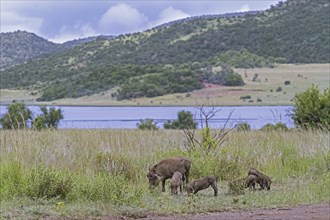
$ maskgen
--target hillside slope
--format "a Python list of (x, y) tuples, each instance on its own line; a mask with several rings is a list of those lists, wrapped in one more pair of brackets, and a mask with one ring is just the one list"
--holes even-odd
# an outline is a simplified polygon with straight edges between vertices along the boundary
[(40, 37), (35, 34), (24, 31), (17, 31), (13, 32), (5, 33), (0, 33), (1, 47), (1, 56), (0, 69), (2, 70), (11, 66), (15, 65), (19, 63), (23, 63), (29, 60), (39, 57), (44, 54), (48, 54), (56, 52), (60, 49), (59, 45), (44, 39)]
[(49, 55), (57, 53), (62, 52), (71, 48), (93, 41), (97, 39), (112, 39), (114, 36), (100, 36), (78, 39), (66, 42), (59, 44), (51, 42), (35, 34), (24, 31), (14, 31), (16, 32), (0, 33), (1, 47), (0, 69), (4, 70), (13, 66), (37, 59), (44, 55)]
[[(93, 94), (116, 88), (120, 88), (112, 95), (122, 98), (128, 98), (152, 95), (160, 95), (175, 92), (185, 92), (201, 88), (205, 77), (217, 80), (214, 76), (210, 75), (205, 76), (205, 71), (219, 59), (216, 64), (222, 63), (221, 58), (229, 51), (237, 51), (242, 54), (241, 60), (246, 60), (244, 56), (255, 57), (251, 60), (266, 58), (272, 61), (279, 61), (289, 63), (330, 63), (330, 27), (329, 0), (287, 0), (265, 11), (240, 17), (203, 17), (196, 19), (186, 19), (168, 26), (160, 27), (140, 33), (123, 35), (111, 40), (105, 39), (99, 39), (52, 56), (32, 62), (1, 72), (2, 81), (1, 88), (29, 88), (38, 89), (43, 92), (43, 100), (52, 100), (67, 97), (76, 97)], [(172, 82), (180, 83), (173, 88)]]

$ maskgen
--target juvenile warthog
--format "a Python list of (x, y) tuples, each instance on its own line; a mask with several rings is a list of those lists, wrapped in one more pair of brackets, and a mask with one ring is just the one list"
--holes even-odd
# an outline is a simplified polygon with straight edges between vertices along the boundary
[(245, 180), (246, 188), (249, 188), (251, 190), (255, 190), (255, 185), (258, 177), (256, 175), (250, 174)]
[(162, 160), (151, 168), (148, 173), (147, 176), (150, 186), (155, 187), (158, 185), (161, 180), (162, 182), (162, 190), (164, 193), (165, 189), (165, 181), (173, 176), (174, 172), (179, 171), (182, 175), (182, 180), (187, 182), (188, 184), (189, 173), (191, 165), (191, 163), (189, 159), (182, 157), (172, 157), (174, 158), (170, 158)]
[(180, 172), (176, 171), (173, 175), (170, 181), (170, 184), (171, 194), (177, 194), (178, 192), (178, 186), (180, 189), (181, 194), (182, 192), (183, 182), (182, 178), (182, 174)]
[(258, 183), (261, 188), (261, 189), (265, 189), (270, 190), (271, 182), (272, 184), (271, 178), (262, 173), (255, 169), (254, 168), (250, 168), (248, 172), (248, 175), (253, 175), (257, 177), (255, 181), (257, 183)]
[(199, 191), (202, 190), (206, 189), (210, 186), (213, 188), (214, 192), (214, 196), (217, 196), (217, 191), (218, 193), (216, 178), (215, 176), (207, 176), (193, 181), (187, 185), (187, 191), (188, 195), (192, 193), (195, 194)]

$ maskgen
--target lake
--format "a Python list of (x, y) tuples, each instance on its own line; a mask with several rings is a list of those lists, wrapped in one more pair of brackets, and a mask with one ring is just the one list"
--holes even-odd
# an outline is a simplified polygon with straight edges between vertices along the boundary
[[(172, 120), (177, 119), (178, 112), (183, 110), (191, 112), (198, 123), (199, 127), (201, 127), (200, 117), (198, 108), (192, 106), (190, 107), (122, 107), (78, 106), (60, 106), (64, 119), (60, 121), (59, 128), (95, 129), (103, 129), (107, 128), (118, 129), (125, 128), (132, 129), (136, 128), (141, 119), (151, 118), (156, 122), (158, 127), (163, 128), (163, 124), (168, 120)], [(292, 110), (292, 106), (231, 106), (229, 107), (219, 106), (214, 109), (219, 110), (216, 114), (210, 121), (209, 125), (213, 128), (223, 128), (223, 127), (229, 117), (229, 120), (225, 128), (232, 127), (241, 122), (246, 122), (250, 124), (252, 129), (258, 129), (268, 123), (274, 124), (280, 122), (284, 123), (289, 127), (294, 127), (293, 121), (287, 114)], [(34, 116), (40, 114), (40, 106), (27, 106), (32, 111)], [(0, 115), (6, 114), (7, 106), (0, 106)], [(212, 109), (204, 107), (208, 110)]]

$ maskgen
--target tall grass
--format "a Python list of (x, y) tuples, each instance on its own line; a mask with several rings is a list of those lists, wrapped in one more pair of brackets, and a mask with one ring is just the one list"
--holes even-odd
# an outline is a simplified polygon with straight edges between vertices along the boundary
[[(179, 131), (162, 130), (156, 131), (124, 130), (66, 130), (48, 131), (16, 130), (12, 131), (2, 130), (0, 134), (0, 191), (1, 205), (3, 218), (11, 212), (18, 216), (32, 215), (44, 215), (94, 216), (101, 215), (143, 215), (147, 212), (166, 213), (186, 213), (208, 211), (221, 211), (230, 207), (243, 208), (258, 206), (266, 207), (325, 202), (329, 201), (330, 192), (327, 186), (330, 184), (330, 150), (328, 133), (320, 131), (303, 131), (293, 130), (285, 132), (269, 131), (231, 132), (225, 145), (207, 154), (197, 151), (187, 151), (184, 145), (185, 136)], [(148, 168), (164, 157), (182, 155), (192, 159), (191, 180), (203, 176), (212, 174), (218, 177), (220, 190), (218, 198), (213, 198), (212, 191), (207, 190), (194, 197), (180, 196), (170, 196), (169, 191), (162, 193), (158, 190), (149, 191), (146, 175)], [(237, 196), (228, 194), (228, 181), (246, 176), (247, 169), (252, 166), (272, 177), (273, 181), (271, 192), (250, 192), (246, 190), (244, 195)], [(18, 205), (31, 208), (17, 209)]]

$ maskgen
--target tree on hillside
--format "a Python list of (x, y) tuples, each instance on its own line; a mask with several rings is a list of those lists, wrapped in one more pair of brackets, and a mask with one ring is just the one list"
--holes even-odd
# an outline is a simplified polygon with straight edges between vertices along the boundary
[(20, 129), (27, 128), (27, 122), (32, 119), (32, 114), (31, 110), (28, 109), (24, 103), (18, 103), (14, 102), (7, 107), (8, 111), (1, 119), (0, 117), (0, 124), (1, 122), (3, 128), (6, 129)]
[(204, 79), (206, 82), (220, 85), (231, 86), (242, 86), (245, 84), (240, 74), (237, 73), (231, 68), (229, 66), (223, 65), (222, 67), (221, 65), (221, 70), (217, 72), (212, 72), (212, 68), (210, 67), (209, 69), (207, 68), (204, 73)]

